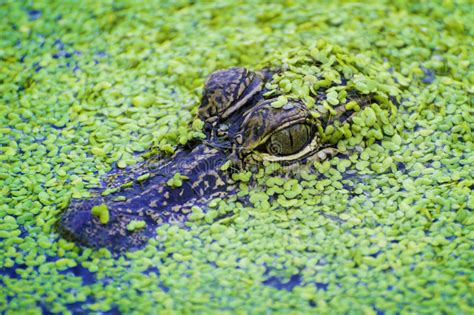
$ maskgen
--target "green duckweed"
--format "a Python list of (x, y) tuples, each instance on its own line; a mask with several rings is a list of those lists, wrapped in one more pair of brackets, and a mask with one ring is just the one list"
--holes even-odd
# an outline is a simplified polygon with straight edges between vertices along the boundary
[(127, 225), (127, 230), (132, 232), (143, 228), (146, 226), (146, 222), (145, 221), (137, 220), (131, 220)]
[[(472, 101), (474, 77), (472, 69), (472, 6), (469, 1), (388, 1), (314, 3), (306, 1), (195, 2), (191, 1), (134, 2), (126, 1), (87, 1), (78, 6), (59, 1), (3, 2), (0, 15), (0, 201), (0, 313), (185, 313), (387, 313), (472, 313), (473, 178)], [(148, 151), (172, 155), (178, 145), (202, 136), (203, 121), (194, 119), (206, 76), (214, 70), (238, 65), (258, 70), (264, 65), (280, 70), (267, 87), (269, 97), (279, 97), (276, 106), (284, 106), (282, 99), (301, 99), (316, 117), (341, 105), (357, 113), (351, 126), (332, 125), (319, 131), (326, 140), (337, 143), (338, 156), (290, 171), (276, 163), (264, 163), (256, 171), (233, 174), (240, 194), (214, 199), (206, 205), (193, 206), (186, 227), (163, 223), (145, 248), (115, 256), (105, 249), (90, 249), (60, 238), (55, 227), (70, 198), (88, 198), (105, 174), (115, 167), (125, 169), (143, 160)], [(361, 110), (350, 91), (371, 96), (369, 109)], [(106, 205), (90, 210), (106, 223)], [(309, 94), (325, 92), (326, 101), (317, 105)], [(173, 188), (185, 179), (171, 173)], [(309, 58), (318, 61), (312, 65), (305, 63)]]
[(167, 181), (167, 185), (171, 187), (181, 187), (183, 182), (183, 180), (187, 180), (189, 178), (186, 176), (182, 175), (178, 172), (177, 172)]
[(91, 212), (93, 215), (98, 217), (100, 221), (101, 224), (107, 224), (109, 220), (109, 213), (108, 208), (106, 204), (102, 204), (97, 206), (92, 207)]

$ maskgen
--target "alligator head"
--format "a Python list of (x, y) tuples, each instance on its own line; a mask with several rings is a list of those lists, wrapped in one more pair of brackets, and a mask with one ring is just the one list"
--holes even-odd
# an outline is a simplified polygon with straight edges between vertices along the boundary
[[(353, 112), (347, 111), (343, 105), (330, 115), (315, 118), (300, 100), (290, 100), (283, 105), (275, 98), (265, 99), (265, 84), (272, 77), (268, 71), (253, 72), (243, 68), (232, 68), (215, 72), (207, 79), (198, 113), (199, 119), (205, 122), (204, 131), (206, 138), (178, 148), (172, 157), (149, 160), (137, 166), (128, 174), (115, 174), (109, 182), (109, 194), (99, 193), (88, 199), (72, 199), (59, 222), (59, 230), (64, 237), (90, 247), (106, 247), (114, 251), (128, 250), (141, 247), (149, 238), (154, 236), (156, 227), (164, 223), (184, 225), (193, 205), (204, 207), (210, 199), (234, 193), (237, 187), (231, 179), (230, 172), (251, 166), (261, 161), (272, 161), (289, 165), (316, 159), (323, 159), (335, 151), (329, 143), (323, 142), (319, 131), (338, 119), (342, 122), (350, 119)], [(233, 164), (231, 168), (222, 167), (228, 160)]]

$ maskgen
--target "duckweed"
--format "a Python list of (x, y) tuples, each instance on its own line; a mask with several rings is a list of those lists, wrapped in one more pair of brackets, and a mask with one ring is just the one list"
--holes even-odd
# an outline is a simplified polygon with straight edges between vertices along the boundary
[(92, 215), (97, 216), (99, 219), (101, 224), (107, 224), (109, 221), (109, 213), (108, 208), (106, 204), (102, 204), (97, 206), (92, 207), (91, 211)]
[(187, 180), (189, 178), (186, 176), (182, 175), (178, 172), (177, 172), (167, 181), (167, 185), (171, 187), (181, 187), (182, 185), (183, 180)]
[(141, 229), (145, 227), (146, 226), (146, 222), (145, 221), (137, 220), (131, 220), (127, 225), (127, 230), (133, 232), (133, 231)]
[[(8, 2), (0, 4), (0, 202), (0, 312), (5, 314), (42, 313), (236, 313), (443, 313), (472, 314), (473, 177), (472, 98), (474, 78), (472, 68), (472, 4), (468, 1), (387, 1), (313, 3), (306, 1), (193, 2), (189, 1), (137, 2), (87, 1), (77, 8), (60, 1)], [(112, 168), (126, 169), (154, 152), (173, 154), (177, 145), (202, 136), (203, 121), (194, 119), (206, 76), (216, 69), (238, 66), (260, 69), (264, 64), (279, 71), (267, 87), (270, 96), (279, 97), (276, 106), (284, 106), (283, 99), (302, 99), (315, 118), (342, 105), (357, 112), (351, 126), (332, 125), (320, 131), (322, 137), (337, 144), (338, 156), (288, 171), (278, 163), (263, 163), (258, 170), (233, 174), (240, 188), (238, 195), (214, 199), (206, 205), (193, 205), (187, 225), (162, 224), (144, 249), (115, 256), (105, 249), (89, 249), (60, 238), (55, 227), (71, 196), (77, 198), (88, 197)], [(369, 96), (370, 107), (361, 110), (352, 92)], [(107, 206), (100, 205), (89, 210), (107, 224)], [(326, 100), (318, 105), (310, 95), (324, 93)], [(145, 221), (130, 221), (133, 230), (143, 228)], [(172, 187), (186, 179), (170, 174)]]
[(277, 101), (272, 102), (271, 105), (272, 107), (276, 108), (280, 108), (286, 105), (288, 101), (287, 97), (283, 95), (278, 97)]
[(137, 181), (140, 182), (144, 181), (150, 177), (150, 173), (147, 173), (142, 175), (138, 177), (137, 176)]

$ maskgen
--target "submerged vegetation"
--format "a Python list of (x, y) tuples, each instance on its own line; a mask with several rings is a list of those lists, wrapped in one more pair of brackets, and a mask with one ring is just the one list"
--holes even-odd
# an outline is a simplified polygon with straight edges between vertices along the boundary
[[(184, 313), (234, 312), (251, 313), (321, 312), (388, 313), (419, 312), (472, 313), (473, 176), (472, 107), (474, 77), (472, 37), (474, 14), (468, 1), (406, 1), (359, 3), (341, 1), (328, 3), (250, 1), (244, 4), (175, 1), (155, 3), (127, 1), (73, 4), (50, 1), (0, 3), (0, 238), (0, 313), (105, 312), (146, 313), (161, 311)], [(108, 250), (79, 247), (59, 237), (55, 226), (71, 198), (89, 197), (91, 189), (101, 186), (101, 177), (113, 168), (127, 169), (155, 151), (173, 153), (176, 146), (202, 136), (202, 122), (195, 119), (205, 78), (214, 70), (236, 66), (259, 70), (264, 63), (286, 70), (267, 87), (279, 98), (272, 106), (284, 106), (288, 98), (299, 98), (315, 111), (330, 110), (348, 97), (348, 91), (331, 87), (331, 82), (350, 77), (355, 90), (373, 95), (375, 105), (360, 112), (351, 130), (338, 126), (321, 131), (342, 150), (356, 148), (349, 154), (311, 163), (288, 174), (276, 163), (266, 163), (255, 172), (243, 171), (232, 176), (239, 186), (237, 195), (211, 200), (206, 207), (194, 207), (185, 228), (164, 223), (144, 249), (113, 256)], [(314, 90), (326, 93), (325, 108), (316, 108), (308, 95)], [(108, 220), (107, 206), (100, 205), (91, 210), (105, 225)], [(321, 67), (307, 67), (303, 61), (310, 56), (320, 61)], [(132, 221), (127, 228), (131, 231), (143, 229), (145, 221)], [(184, 179), (177, 173), (167, 185), (178, 188)]]

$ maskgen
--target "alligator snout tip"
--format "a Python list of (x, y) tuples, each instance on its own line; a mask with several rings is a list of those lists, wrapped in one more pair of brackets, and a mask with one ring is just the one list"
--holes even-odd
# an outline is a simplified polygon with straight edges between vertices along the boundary
[[(63, 215), (58, 225), (60, 234), (66, 239), (73, 241), (83, 246), (93, 248), (107, 248), (115, 252), (120, 252), (125, 249), (128, 250), (142, 247), (146, 242), (154, 233), (153, 224), (141, 217), (121, 211), (115, 207), (108, 207), (102, 196), (90, 199), (72, 199), (68, 208)], [(143, 222), (145, 225), (140, 227), (138, 222)], [(130, 225), (133, 220), (134, 224)]]
[(99, 239), (91, 239), (92, 235), (91, 231), (94, 229), (100, 228), (100, 218), (98, 222), (94, 222), (98, 219), (92, 214), (92, 208), (100, 205), (100, 200), (93, 198), (95, 199), (71, 199), (68, 208), (62, 216), (58, 225), (60, 234), (67, 239), (77, 242), (87, 246), (94, 246)]

